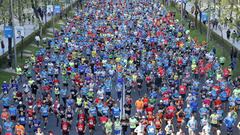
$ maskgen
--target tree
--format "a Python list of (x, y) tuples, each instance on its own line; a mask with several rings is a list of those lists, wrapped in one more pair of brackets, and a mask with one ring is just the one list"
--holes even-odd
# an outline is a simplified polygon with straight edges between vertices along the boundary
[[(197, 20), (199, 14), (200, 22), (201, 23), (202, 19), (201, 15), (202, 17), (202, 12), (199, 6), (199, 0), (195, 0), (194, 5), (194, 7), (195, 11), (194, 9), (195, 19), (195, 24), (197, 29), (197, 23), (198, 21)], [(200, 23), (199, 27), (201, 34), (202, 32), (202, 28)]]

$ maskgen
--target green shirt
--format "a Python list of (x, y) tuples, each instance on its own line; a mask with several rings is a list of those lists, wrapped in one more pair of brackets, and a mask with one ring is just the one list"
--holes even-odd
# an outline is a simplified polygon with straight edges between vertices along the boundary
[(138, 122), (136, 118), (130, 118), (129, 120), (130, 128), (132, 129), (136, 128)]
[(112, 127), (113, 123), (111, 121), (107, 121), (109, 122), (105, 123), (105, 128), (107, 133), (108, 131), (108, 133), (111, 132), (112, 132)]
[(114, 129), (117, 130), (121, 130), (121, 122), (119, 121), (115, 121), (114, 124)]
[(237, 88), (233, 90), (233, 92), (234, 96), (239, 97), (238, 95), (240, 94), (240, 89), (237, 89)]
[(210, 119), (211, 119), (210, 123), (213, 124), (218, 124), (218, 115), (214, 113), (215, 114), (211, 114)]

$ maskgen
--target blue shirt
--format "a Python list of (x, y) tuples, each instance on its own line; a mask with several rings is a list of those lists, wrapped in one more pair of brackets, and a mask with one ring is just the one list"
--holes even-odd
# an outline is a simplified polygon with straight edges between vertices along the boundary
[(42, 106), (40, 110), (42, 114), (42, 116), (48, 116), (48, 111), (49, 107), (47, 106)]
[(195, 111), (196, 112), (198, 108), (198, 103), (195, 101), (194, 101), (190, 103), (190, 105), (194, 112)]
[(6, 132), (12, 132), (13, 130), (13, 123), (11, 121), (7, 122), (8, 121), (4, 122), (3, 126), (3, 130), (4, 128)]
[(206, 107), (202, 107), (201, 109), (200, 107), (199, 113), (201, 118), (205, 115), (209, 113), (209, 111)]
[(113, 107), (112, 111), (114, 116), (115, 117), (121, 116), (120, 115), (120, 108), (118, 107)]
[(16, 116), (17, 114), (17, 108), (15, 107), (10, 107), (9, 110), (10, 116)]
[(98, 103), (97, 106), (98, 111), (100, 111), (101, 113), (103, 106), (103, 104), (102, 103)]
[(147, 134), (150, 135), (155, 135), (156, 133), (156, 128), (153, 124), (153, 126), (149, 125), (148, 127), (147, 125)]
[(39, 126), (40, 128), (41, 121), (38, 119), (34, 119), (33, 122), (34, 131), (36, 131)]
[(97, 116), (97, 111), (95, 107), (90, 107), (89, 109), (89, 113), (93, 116)]
[(191, 117), (192, 109), (193, 108), (188, 107), (190, 108), (185, 108), (184, 111), (186, 114), (186, 116), (184, 117), (189, 118)]
[(74, 104), (74, 100), (72, 99), (67, 99), (66, 104), (67, 102), (67, 106), (72, 106)]
[(107, 106), (104, 107), (103, 105), (102, 109), (102, 113), (106, 116), (108, 116), (109, 107)]
[(221, 101), (226, 101), (227, 99), (227, 93), (224, 91), (223, 91), (220, 93), (220, 97)]
[(3, 97), (2, 100), (3, 106), (8, 107), (10, 103), (10, 98), (8, 97)]
[(10, 84), (4, 83), (2, 85), (2, 89), (3, 93), (4, 91), (8, 91), (9, 85)]
[(25, 125), (26, 123), (26, 116), (22, 115), (21, 114), (18, 118), (18, 120), (21, 125)]
[(227, 117), (224, 119), (224, 123), (227, 128), (232, 128), (234, 126), (235, 120), (231, 117)]

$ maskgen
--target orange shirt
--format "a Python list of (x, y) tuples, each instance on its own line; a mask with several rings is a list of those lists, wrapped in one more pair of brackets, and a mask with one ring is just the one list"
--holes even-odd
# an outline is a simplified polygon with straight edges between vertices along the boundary
[(136, 109), (143, 109), (144, 105), (143, 101), (141, 100), (137, 100), (135, 103)]
[(24, 126), (20, 125), (16, 125), (15, 127), (15, 131), (16, 135), (24, 135), (24, 130), (25, 130)]
[(9, 118), (9, 113), (7, 112), (2, 112), (1, 117), (4, 121), (5, 120)]

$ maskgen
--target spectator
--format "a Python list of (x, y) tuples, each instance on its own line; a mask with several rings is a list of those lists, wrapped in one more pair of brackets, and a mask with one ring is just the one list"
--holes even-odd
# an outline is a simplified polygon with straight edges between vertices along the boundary
[(231, 31), (229, 28), (226, 33), (228, 41), (230, 39)]

